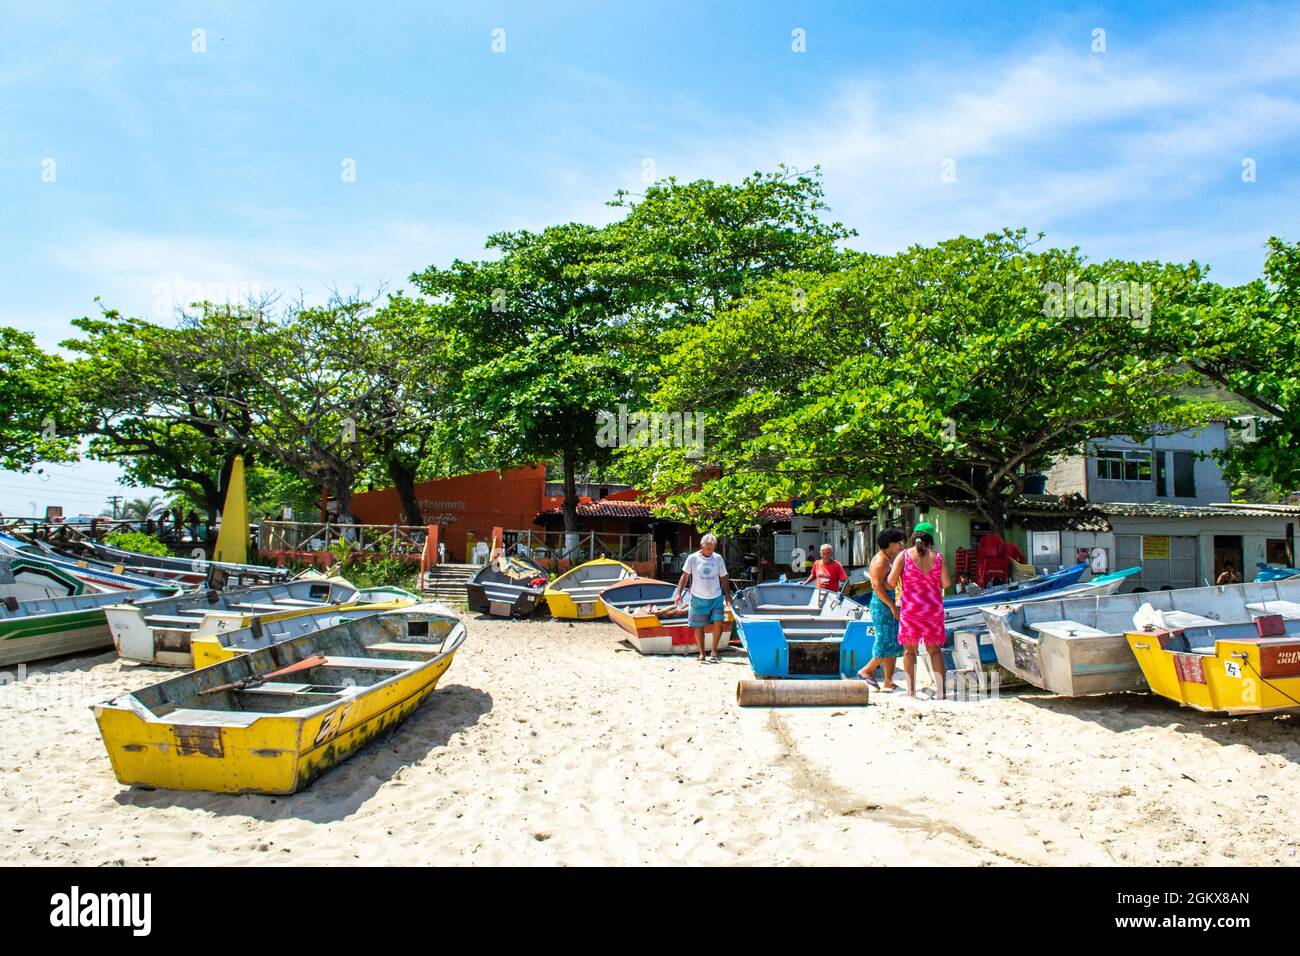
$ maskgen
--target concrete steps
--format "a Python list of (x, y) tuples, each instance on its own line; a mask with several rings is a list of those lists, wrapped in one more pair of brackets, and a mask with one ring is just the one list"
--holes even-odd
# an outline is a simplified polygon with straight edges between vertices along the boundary
[(435, 566), (425, 573), (420, 583), (421, 595), (451, 604), (464, 605), (468, 603), (466, 584), (471, 577), (480, 569), (481, 565), (463, 564), (441, 564)]

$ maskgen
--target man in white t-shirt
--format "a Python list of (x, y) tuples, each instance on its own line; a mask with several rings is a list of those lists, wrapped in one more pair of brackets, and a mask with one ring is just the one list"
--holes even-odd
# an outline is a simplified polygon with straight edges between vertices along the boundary
[(700, 548), (686, 559), (674, 596), (674, 603), (678, 603), (689, 579), (690, 604), (687, 624), (694, 632), (700, 662), (705, 660), (704, 629), (709, 626), (712, 634), (711, 662), (719, 661), (718, 651), (722, 630), (726, 617), (725, 608), (731, 604), (731, 588), (726, 565), (721, 555), (716, 553), (717, 539), (712, 533), (701, 537)]

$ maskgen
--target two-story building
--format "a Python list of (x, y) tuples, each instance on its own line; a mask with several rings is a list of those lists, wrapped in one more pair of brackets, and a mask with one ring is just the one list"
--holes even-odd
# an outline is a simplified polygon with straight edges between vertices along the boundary
[[(1292, 505), (1231, 503), (1231, 489), (1212, 453), (1227, 449), (1229, 434), (1226, 423), (1213, 423), (1203, 429), (1151, 436), (1140, 443), (1120, 436), (1093, 441), (1077, 455), (1059, 457), (1047, 472), (1045, 494), (1026, 495), (1013, 503), (1005, 535), (1040, 569), (1050, 569), (1088, 559), (1095, 573), (1141, 565), (1142, 573), (1128, 582), (1127, 589), (1156, 589), (1201, 586), (1214, 583), (1230, 565), (1243, 580), (1252, 580), (1260, 563), (1295, 564), (1299, 507)], [(951, 558), (958, 548), (973, 548), (989, 528), (960, 507), (938, 509), (897, 508), (881, 517), (903, 525), (922, 516), (934, 522), (939, 532), (939, 545)]]

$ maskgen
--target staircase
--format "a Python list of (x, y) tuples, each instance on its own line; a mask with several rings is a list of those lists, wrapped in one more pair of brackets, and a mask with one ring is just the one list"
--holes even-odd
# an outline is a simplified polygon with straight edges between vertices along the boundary
[(420, 583), (421, 597), (431, 598), (452, 605), (464, 607), (468, 602), (466, 583), (481, 566), (470, 564), (440, 564), (434, 566), (425, 573)]

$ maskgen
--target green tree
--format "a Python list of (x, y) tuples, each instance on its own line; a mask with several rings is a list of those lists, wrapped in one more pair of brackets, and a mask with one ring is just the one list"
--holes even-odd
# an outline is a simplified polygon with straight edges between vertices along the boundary
[(1244, 482), (1249, 476), (1265, 479), (1289, 492), (1300, 488), (1300, 321), (1300, 245), (1275, 238), (1270, 239), (1262, 278), (1238, 287), (1223, 287), (1207, 283), (1195, 298), (1151, 328), (1167, 350), (1210, 381), (1243, 398), (1261, 417), (1250, 433), (1233, 442), (1225, 459), (1230, 472)]
[(27, 471), (43, 461), (58, 462), (76, 460), (78, 437), (69, 415), (69, 399), (66, 388), (66, 368), (63, 359), (41, 351), (31, 334), (17, 329), (0, 326), (0, 469)]
[(69, 388), (75, 398), (76, 430), (89, 437), (88, 456), (120, 464), (128, 481), (139, 487), (157, 487), (181, 496), (206, 513), (211, 524), (222, 505), (234, 457), (243, 455), (248, 470), (256, 468), (256, 452), (217, 423), (225, 411), (218, 398), (239, 385), (225, 376), (212, 376), (211, 362), (187, 370), (184, 376), (176, 374), (177, 356), (192, 355), (192, 334), (183, 329), (159, 325), (105, 308), (98, 318), (85, 317), (72, 321), (83, 335), (61, 343), (78, 357), (68, 367)]
[(572, 223), (534, 233), (526, 231), (493, 235), (487, 245), (501, 255), (497, 260), (473, 262), (457, 261), (447, 270), (432, 268), (411, 277), (421, 291), (439, 301), (437, 320), (454, 336), (465, 370), (459, 385), (455, 419), (447, 433), (462, 455), (478, 451), (500, 468), (556, 456), (563, 465), (565, 530), (577, 531), (576, 471), (588, 462), (609, 456), (598, 440), (598, 413), (633, 397), (633, 375), (627, 352), (642, 332), (637, 312), (645, 293), (623, 268), (621, 237), (615, 230)]
[(809, 499), (819, 510), (843, 510), (901, 500), (940, 505), (963, 503), (995, 528), (1003, 528), (1009, 501), (1023, 489), (1025, 477), (1062, 452), (1078, 450), (1091, 438), (1114, 434), (1140, 435), (1153, 424), (1170, 431), (1204, 421), (1212, 409), (1188, 402), (1179, 394), (1192, 377), (1149, 341), (1144, 318), (1103, 313), (1081, 301), (1053, 310), (1053, 284), (1150, 281), (1155, 312), (1184, 302), (1200, 280), (1199, 268), (1120, 263), (1086, 264), (1076, 250), (1034, 250), (1022, 230), (975, 239), (965, 237), (887, 257), (860, 257), (847, 269), (826, 276), (794, 275), (775, 280), (713, 323), (672, 333), (668, 371), (654, 399), (660, 408), (705, 412), (705, 453), (657, 446), (625, 453), (643, 485), (668, 496), (670, 510), (708, 513), (739, 531), (765, 503), (790, 497)]

